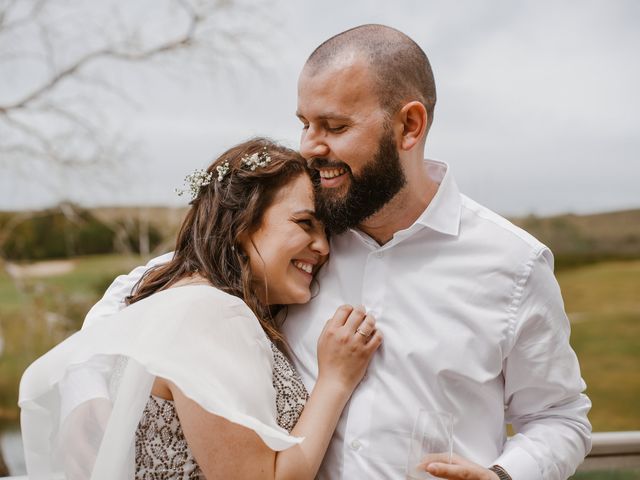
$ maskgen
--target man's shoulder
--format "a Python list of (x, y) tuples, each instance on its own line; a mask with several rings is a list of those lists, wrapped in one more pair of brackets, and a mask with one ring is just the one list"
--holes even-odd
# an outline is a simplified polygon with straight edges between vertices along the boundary
[(465, 195), (461, 195), (462, 200), (461, 231), (469, 230), (473, 231), (475, 237), (481, 238), (487, 241), (500, 244), (515, 249), (522, 249), (528, 252), (540, 252), (549, 248), (532, 235), (523, 229), (517, 226), (507, 219), (473, 200)]

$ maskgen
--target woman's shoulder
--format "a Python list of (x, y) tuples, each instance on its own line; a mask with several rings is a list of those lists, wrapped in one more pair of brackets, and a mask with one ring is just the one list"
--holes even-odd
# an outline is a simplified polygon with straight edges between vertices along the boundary
[(193, 313), (198, 312), (204, 313), (208, 315), (215, 315), (229, 317), (244, 317), (253, 321), (257, 322), (255, 315), (242, 299), (209, 284), (194, 284), (192, 285), (179, 286), (167, 290), (168, 293), (173, 290), (172, 295), (172, 301), (182, 304), (186, 311)]
[(156, 293), (132, 305), (129, 309), (136, 306), (156, 309), (171, 305), (172, 309), (178, 307), (192, 309), (200, 309), (205, 307), (216, 308), (208, 313), (214, 313), (220, 309), (225, 310), (229, 309), (246, 313), (253, 317), (253, 313), (241, 298), (230, 294), (208, 283), (201, 282), (197, 282), (177, 284), (167, 289)]
[(119, 321), (123, 323), (133, 321), (142, 327), (142, 323), (157, 328), (160, 324), (165, 332), (172, 331), (182, 337), (187, 329), (191, 335), (209, 333), (221, 327), (252, 334), (252, 336), (262, 337), (264, 333), (257, 318), (251, 310), (242, 299), (221, 290), (209, 284), (199, 283), (191, 283), (176, 286), (156, 293), (127, 307), (118, 314)]

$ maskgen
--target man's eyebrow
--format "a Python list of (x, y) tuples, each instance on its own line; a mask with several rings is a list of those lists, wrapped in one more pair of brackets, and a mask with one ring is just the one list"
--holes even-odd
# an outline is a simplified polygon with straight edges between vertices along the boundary
[[(348, 115), (331, 112), (327, 112), (317, 116), (317, 119), (322, 120), (337, 120), (348, 121), (351, 119)], [(306, 118), (299, 112), (296, 112), (296, 116), (301, 120)]]

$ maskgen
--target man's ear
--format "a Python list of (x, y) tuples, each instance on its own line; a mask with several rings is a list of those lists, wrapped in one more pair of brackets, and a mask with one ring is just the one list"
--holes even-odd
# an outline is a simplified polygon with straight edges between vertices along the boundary
[(402, 125), (402, 131), (400, 143), (400, 149), (405, 150), (410, 150), (416, 145), (420, 143), (425, 137), (427, 128), (428, 116), (425, 106), (420, 101), (413, 101), (408, 103), (402, 108), (398, 114), (399, 121)]

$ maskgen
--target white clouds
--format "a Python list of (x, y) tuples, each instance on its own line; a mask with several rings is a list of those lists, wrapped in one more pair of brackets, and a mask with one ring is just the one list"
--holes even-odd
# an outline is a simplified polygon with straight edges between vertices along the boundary
[[(260, 55), (260, 67), (221, 67), (211, 83), (202, 71), (171, 82), (154, 73), (127, 70), (116, 72), (131, 91), (143, 99), (141, 110), (119, 109), (113, 111), (139, 135), (148, 152), (131, 170), (149, 170), (154, 181), (134, 183), (116, 199), (148, 203), (175, 202), (172, 191), (188, 171), (203, 165), (229, 146), (252, 135), (265, 134), (295, 145), (300, 132), (295, 112), (297, 73), (313, 48), (333, 34), (362, 23), (385, 23), (406, 32), (428, 52), (436, 77), (439, 98), (434, 126), (427, 147), (427, 154), (450, 162), (464, 191), (499, 212), (511, 214), (597, 211), (640, 206), (636, 183), (640, 176), (640, 123), (635, 119), (640, 109), (640, 64), (636, 50), (640, 44), (640, 3), (631, 0), (591, 1), (429, 0), (326, 0), (320, 4), (306, 0), (291, 2), (273, 0), (269, 16), (280, 22), (270, 32)], [(0, 206), (25, 204), (24, 197), (9, 198), (6, 190), (0, 195)], [(77, 198), (87, 200), (86, 195), (77, 192)]]
[[(433, 154), (453, 163), (463, 188), (481, 201), (502, 212), (509, 213), (577, 211), (581, 212), (638, 206), (640, 199), (634, 179), (640, 178), (640, 166), (637, 160), (639, 126), (633, 119), (640, 106), (636, 90), (639, 68), (634, 50), (640, 35), (631, 29), (628, 15), (638, 11), (619, 2), (521, 2), (498, 22), (493, 22), (488, 31), (482, 23), (456, 42), (450, 53), (455, 60), (445, 61), (438, 73), (438, 58), (445, 56), (445, 46), (432, 57), (439, 83), (440, 97), (431, 145)], [(481, 2), (485, 5), (499, 2)]]

